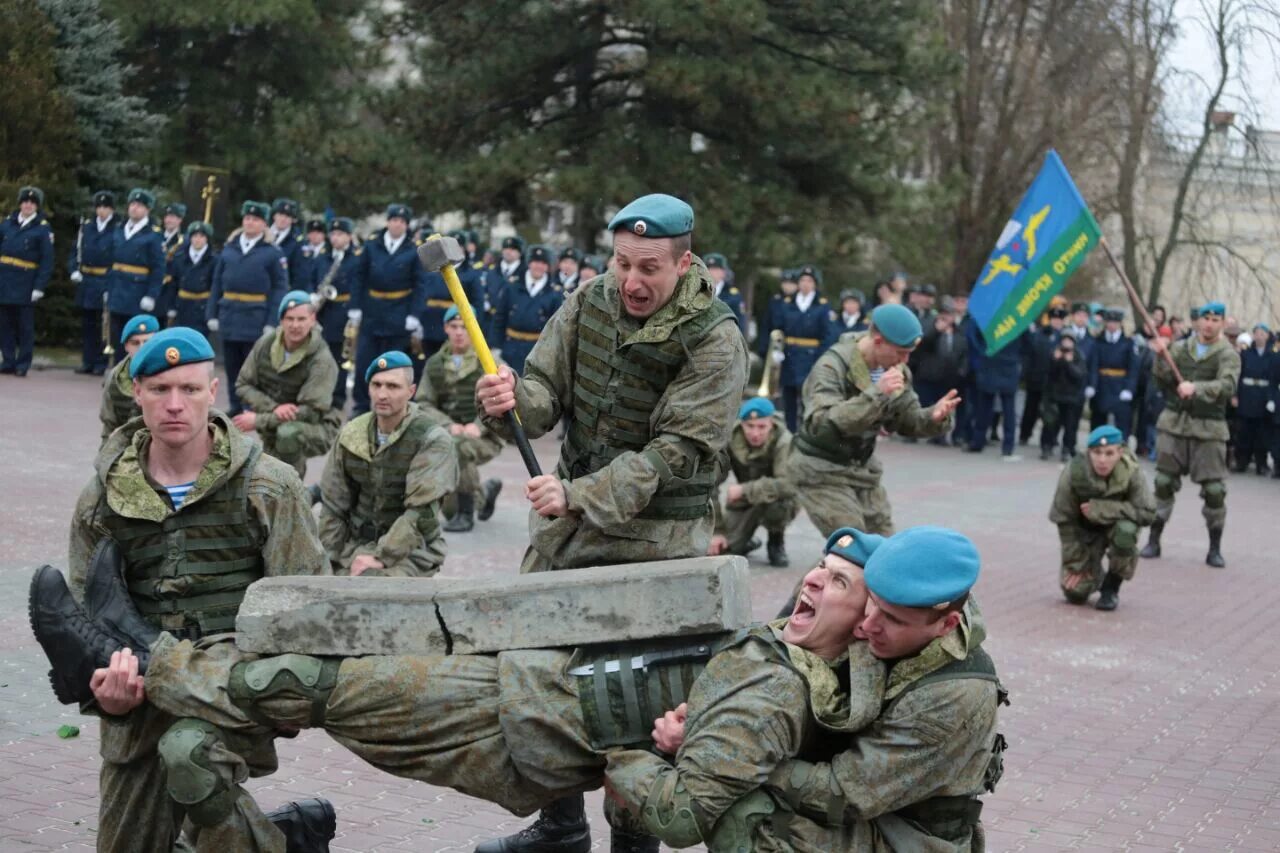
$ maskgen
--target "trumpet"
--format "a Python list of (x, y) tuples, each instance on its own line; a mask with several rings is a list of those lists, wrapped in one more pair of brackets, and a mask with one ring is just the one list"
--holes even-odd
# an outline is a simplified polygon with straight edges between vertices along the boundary
[(331, 284), (322, 283), (312, 297), (312, 301), (314, 308), (317, 313), (325, 306), (327, 302), (334, 300), (338, 295), (337, 287)]
[(354, 359), (359, 323), (349, 319), (343, 331), (342, 362), (340, 366), (342, 370), (350, 371), (354, 369)]
[(764, 358), (761, 381), (756, 392), (757, 397), (772, 398), (776, 367), (773, 356), (784, 349), (784, 335), (782, 330), (776, 329), (770, 333), (770, 344)]
[(101, 315), (101, 333), (105, 343), (103, 350), (103, 354), (109, 356), (113, 355), (115, 351), (111, 337), (110, 313), (107, 304), (106, 294), (104, 294), (103, 308)]

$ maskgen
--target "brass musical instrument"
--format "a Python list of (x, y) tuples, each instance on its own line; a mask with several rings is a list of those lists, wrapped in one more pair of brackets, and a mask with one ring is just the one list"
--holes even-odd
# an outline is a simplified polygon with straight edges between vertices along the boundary
[(321, 282), (317, 287), (313, 299), (314, 308), (317, 313), (324, 307), (326, 303), (335, 299), (338, 295), (337, 287), (333, 283), (342, 261), (344, 257), (338, 257), (335, 252), (335, 257)]
[(770, 344), (763, 360), (761, 381), (756, 392), (756, 396), (768, 399), (772, 397), (774, 389), (777, 383), (777, 376), (780, 372), (780, 367), (774, 361), (774, 355), (784, 349), (785, 344), (783, 330), (775, 329), (770, 334)]
[(101, 333), (106, 343), (103, 350), (103, 354), (109, 356), (113, 355), (115, 351), (111, 337), (110, 313), (108, 308), (107, 295), (104, 294), (101, 322)]
[(354, 370), (354, 357), (359, 327), (358, 321), (348, 320), (344, 328), (343, 339), (341, 369), (349, 371)]

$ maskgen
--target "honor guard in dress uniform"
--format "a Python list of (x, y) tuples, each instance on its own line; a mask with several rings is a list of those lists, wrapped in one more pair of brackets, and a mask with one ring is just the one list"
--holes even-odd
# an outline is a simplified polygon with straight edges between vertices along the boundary
[(247, 201), (241, 207), (242, 228), (230, 235), (217, 260), (207, 308), (206, 325), (209, 330), (218, 333), (223, 346), (224, 364), (228, 380), (229, 415), (239, 414), (242, 409), (235, 387), (240, 370), (257, 340), (274, 327), (280, 302), (288, 290), (288, 261), (266, 236), (269, 208), (263, 202)]
[(170, 265), (173, 281), (174, 303), (167, 313), (169, 326), (191, 328), (208, 337), (206, 322), (209, 298), (216, 259), (216, 255), (210, 245), (213, 238), (213, 229), (207, 222), (195, 221), (188, 225), (185, 246), (178, 253)]
[(1127, 440), (1132, 424), (1133, 402), (1137, 385), (1137, 367), (1139, 360), (1131, 338), (1124, 334), (1122, 326), (1124, 311), (1113, 308), (1104, 310), (1104, 332), (1093, 340), (1089, 361), (1089, 383), (1084, 392), (1091, 405), (1091, 428), (1105, 425), (1111, 418)]
[[(1060, 586), (1066, 599), (1073, 604), (1085, 604), (1094, 590), (1101, 590), (1095, 608), (1105, 611), (1116, 610), (1119, 589), (1123, 581), (1132, 580), (1137, 567), (1140, 530), (1155, 521), (1156, 510), (1154, 498), (1136, 458), (1128, 448), (1125, 437), (1117, 427), (1103, 424), (1088, 435), (1088, 452), (1076, 457), (1062, 469), (1048, 519), (1058, 526), (1061, 548)], [(1104, 575), (1101, 559), (1107, 556), (1107, 569)]]
[(165, 256), (165, 273), (160, 297), (154, 309), (156, 316), (167, 320), (172, 319), (176, 304), (176, 285), (174, 277), (174, 263), (186, 242), (183, 225), (187, 210), (186, 205), (179, 203), (171, 203), (163, 207), (161, 233)]
[(331, 447), (341, 425), (342, 413), (331, 406), (338, 367), (317, 327), (315, 307), (308, 292), (298, 290), (289, 292), (280, 303), (277, 328), (265, 334), (257, 341), (237, 378), (237, 395), (245, 409), (231, 420), (243, 433), (257, 432), (265, 452), (293, 466), (300, 478), (305, 476), (307, 458), (325, 454)]
[(300, 241), (297, 259), (298, 268), (293, 273), (291, 277), (297, 284), (297, 289), (310, 289), (312, 283), (315, 279), (314, 269), (320, 256), (327, 247), (327, 225), (324, 219), (314, 218), (307, 221), (303, 240)]
[(1072, 303), (1070, 321), (1064, 328), (1064, 334), (1070, 334), (1076, 341), (1076, 350), (1083, 362), (1087, 365), (1091, 356), (1094, 340), (1094, 336), (1090, 327), (1090, 307), (1088, 303), (1082, 302)]
[(332, 408), (342, 412), (346, 406), (348, 370), (343, 367), (344, 338), (354, 295), (360, 288), (360, 283), (364, 270), (362, 257), (363, 249), (353, 244), (354, 222), (348, 217), (335, 217), (329, 225), (329, 246), (318, 254), (311, 266), (312, 281), (310, 285), (314, 300), (320, 304), (318, 316), (322, 336), (339, 369), (333, 391)]
[(1257, 475), (1268, 474), (1267, 455), (1271, 448), (1271, 420), (1275, 406), (1267, 407), (1272, 398), (1272, 386), (1280, 355), (1271, 349), (1271, 330), (1265, 323), (1259, 323), (1252, 329), (1252, 345), (1241, 353), (1241, 370), (1237, 396), (1237, 409), (1238, 427), (1235, 450), (1236, 472), (1243, 473), (1253, 461)]
[[(579, 278), (578, 282), (578, 286), (584, 285), (607, 270), (607, 264), (602, 257), (594, 255), (584, 255), (579, 265), (578, 274)], [(565, 294), (567, 299), (569, 294)]]
[(81, 321), (82, 358), (76, 373), (101, 376), (106, 370), (108, 361), (103, 336), (102, 320), (106, 302), (115, 230), (121, 225), (121, 218), (116, 215), (114, 194), (108, 191), (98, 191), (93, 198), (95, 216), (82, 221), (77, 237), (76, 247), (69, 263), (69, 278), (76, 286), (76, 304)]
[(517, 236), (504, 238), (501, 245), (501, 255), (497, 264), (487, 270), (485, 281), (486, 300), (485, 307), (486, 322), (484, 328), (486, 339), (491, 347), (500, 347), (495, 336), (498, 306), (504, 298), (507, 286), (523, 283), (526, 269), (524, 258), (524, 240)]
[(321, 486), (320, 534), (335, 574), (405, 577), (426, 577), (436, 573), (445, 559), (446, 546), (441, 531), (440, 509), (443, 498), (456, 489), (458, 474), (452, 439), (447, 430), (412, 403), (414, 391), (412, 358), (399, 351), (378, 354), (370, 363), (364, 378), (371, 398), (372, 410), (352, 418), (342, 429), (327, 458)]
[[(1161, 555), (1160, 536), (1170, 517), (1183, 475), (1200, 485), (1202, 512), (1208, 529), (1210, 544), (1205, 563), (1219, 569), (1226, 565), (1220, 550), (1226, 515), (1226, 443), (1228, 436), (1226, 411), (1236, 390), (1240, 369), (1240, 357), (1222, 334), (1226, 305), (1215, 300), (1199, 308), (1195, 336), (1170, 344), (1159, 336), (1150, 343), (1157, 357), (1153, 365), (1153, 377), (1165, 394), (1165, 407), (1157, 422), (1157, 454), (1154, 490), (1157, 502), (1157, 517), (1151, 528), (1150, 539), (1140, 556), (1153, 559)], [(1183, 379), (1179, 382), (1160, 353), (1168, 349)]]
[(767, 557), (771, 567), (786, 568), (789, 562), (785, 547), (785, 529), (798, 513), (794, 485), (788, 477), (786, 462), (790, 452), (792, 437), (771, 401), (756, 396), (742, 404), (728, 447), (729, 460), (736, 482), (727, 487), (725, 508), (722, 514), (727, 552), (745, 556), (761, 544), (754, 536), (757, 528), (763, 525), (767, 532)]
[(730, 271), (726, 257), (719, 253), (710, 253), (703, 258), (709, 273), (714, 283), (715, 295), (729, 306), (733, 312), (739, 328), (745, 336), (747, 330), (745, 313), (743, 307), (742, 297), (737, 287), (729, 283), (725, 278)]
[(502, 483), (499, 479), (487, 479), (482, 486), (479, 476), (479, 467), (495, 458), (501, 451), (503, 443), (500, 437), (480, 423), (475, 398), (476, 382), (484, 373), (457, 308), (453, 305), (445, 312), (443, 323), (448, 339), (427, 360), (415, 399), (419, 407), (426, 415), (447, 428), (453, 440), (458, 466), (458, 485), (455, 494), (455, 511), (444, 527), (444, 532), (467, 532), (472, 530), (477, 513), (476, 502), (480, 496), (478, 518), (483, 521), (491, 518)]
[(535, 246), (530, 248), (526, 258), (527, 266), (522, 279), (515, 283), (508, 283), (495, 313), (491, 332), (493, 345), (501, 350), (503, 358), (517, 374), (523, 374), (525, 362), (547, 323), (563, 303), (564, 299), (559, 287), (551, 279), (550, 270), (555, 261), (554, 253), (546, 246)]
[(840, 313), (837, 318), (837, 332), (841, 335), (853, 332), (861, 332), (866, 330), (867, 324), (863, 308), (866, 303), (866, 298), (862, 291), (855, 289), (846, 289), (840, 293)]
[(303, 260), (302, 243), (296, 223), (300, 215), (300, 207), (298, 201), (287, 198), (278, 198), (273, 201), (271, 208), (271, 223), (269, 229), (269, 240), (278, 249), (288, 262), (289, 276), (288, 289), (301, 289), (306, 286), (308, 279)]
[(759, 331), (756, 342), (758, 353), (762, 358), (768, 358), (770, 350), (770, 338), (773, 330), (782, 328), (782, 317), (784, 308), (797, 291), (796, 273), (795, 269), (784, 269), (781, 274), (780, 285), (780, 291), (772, 295), (767, 303), (762, 325)]
[(579, 269), (583, 254), (575, 248), (569, 247), (560, 252), (557, 263), (557, 269), (554, 275), (554, 281), (561, 289), (562, 295), (567, 296), (580, 285), (580, 274)]
[[(160, 229), (151, 222), (150, 213), (155, 204), (155, 197), (144, 189), (132, 189), (127, 198), (127, 220), (113, 233), (112, 264), (108, 280), (108, 302), (112, 339), (118, 339), (125, 324), (136, 314), (153, 312), (159, 303), (166, 271), (164, 249)], [(117, 363), (124, 355), (118, 349), (115, 354)]]
[[(363, 245), (360, 289), (352, 299), (354, 318), (359, 325), (355, 362), (356, 378), (353, 390), (353, 417), (369, 411), (370, 399), (364, 378), (375, 357), (386, 351), (409, 352), (411, 336), (421, 334), (422, 326), (416, 312), (426, 301), (426, 273), (418, 262), (415, 243), (407, 233), (413, 210), (404, 204), (393, 203), (387, 207), (385, 228), (374, 233)], [(415, 374), (421, 366), (414, 364)]]
[[(423, 353), (428, 356), (436, 352), (445, 344), (447, 337), (444, 327), (444, 315), (455, 305), (442, 275), (436, 271), (425, 274), (426, 292), (425, 306), (420, 313)], [(456, 267), (456, 273), (469, 302), (475, 310), (483, 310), (484, 290), (481, 275), (467, 259)], [(463, 231), (454, 231), (450, 235), (462, 244), (466, 236)]]
[(1063, 334), (1067, 311), (1060, 307), (1051, 307), (1046, 313), (1048, 321), (1033, 327), (1028, 332), (1026, 345), (1023, 349), (1022, 377), (1027, 389), (1018, 428), (1020, 444), (1027, 445), (1037, 422), (1042, 416), (1046, 387), (1049, 381), (1049, 372), (1053, 357)]
[(812, 265), (805, 265), (797, 271), (798, 290), (793, 297), (784, 298), (779, 327), (783, 332), (785, 345), (780, 378), (785, 415), (788, 428), (794, 433), (799, 427), (802, 406), (801, 391), (812, 367), (829, 345), (835, 341), (837, 334), (835, 314), (825, 297), (818, 292), (822, 272)]
[(99, 415), (102, 426), (100, 446), (104, 445), (115, 430), (142, 413), (134, 394), (133, 380), (130, 370), (131, 357), (154, 335), (160, 331), (160, 323), (153, 315), (143, 314), (132, 318), (126, 323), (118, 344), (124, 351), (124, 358), (112, 368), (104, 383)]

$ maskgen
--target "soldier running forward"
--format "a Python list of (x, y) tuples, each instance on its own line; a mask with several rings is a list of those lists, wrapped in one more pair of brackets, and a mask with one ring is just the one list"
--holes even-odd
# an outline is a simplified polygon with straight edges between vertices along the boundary
[(475, 400), (475, 386), (483, 371), (457, 307), (452, 305), (443, 315), (443, 327), (448, 341), (427, 360), (415, 401), (426, 415), (445, 427), (452, 436), (458, 463), (458, 485), (455, 494), (455, 512), (444, 527), (445, 532), (468, 532), (474, 528), (477, 495), (481, 498), (478, 516), (483, 522), (492, 516), (497, 496), (503, 486), (500, 479), (488, 479), (481, 485), (479, 467), (495, 458), (502, 451), (502, 439), (478, 421), (479, 410)]
[(793, 483), (786, 477), (786, 462), (790, 451), (792, 437), (772, 402), (758, 396), (742, 404), (728, 448), (730, 466), (737, 482), (728, 486), (723, 517), (727, 552), (745, 555), (759, 546), (759, 540), (753, 538), (756, 528), (764, 526), (767, 532), (767, 558), (772, 567), (785, 568), (790, 564), (785, 547), (785, 529), (798, 512)]
[[(1226, 442), (1229, 434), (1226, 416), (1240, 373), (1240, 356), (1222, 334), (1225, 312), (1225, 303), (1214, 301), (1199, 308), (1195, 335), (1171, 345), (1160, 336), (1149, 343), (1156, 356), (1151, 374), (1165, 394), (1165, 408), (1157, 422), (1157, 456), (1154, 486), (1158, 514), (1151, 528), (1149, 542), (1140, 554), (1145, 558), (1161, 557), (1161, 534), (1170, 517), (1183, 475), (1200, 485), (1202, 511), (1209, 533), (1209, 548), (1205, 563), (1219, 569), (1227, 565), (1220, 551), (1226, 515)], [(1168, 349), (1183, 379), (1180, 383), (1160, 354)]]
[(157, 318), (148, 314), (141, 314), (130, 319), (122, 330), (119, 344), (125, 353), (123, 359), (111, 369), (104, 383), (99, 415), (102, 426), (101, 442), (104, 446), (112, 433), (131, 419), (142, 413), (134, 394), (134, 381), (130, 371), (131, 358), (160, 328)]
[[(610, 271), (579, 287), (554, 314), (529, 355), (522, 377), (506, 366), (477, 382), (477, 396), (485, 414), (484, 424), (509, 440), (502, 415), (515, 408), (530, 438), (545, 434), (567, 413), (573, 414), (555, 473), (529, 479), (524, 491), (531, 504), (530, 541), (521, 569), (530, 572), (705, 555), (713, 532), (712, 504), (719, 477), (716, 460), (729, 440), (746, 381), (746, 349), (731, 308), (715, 297), (713, 282), (705, 266), (690, 250), (695, 215), (687, 203), (670, 195), (650, 194), (631, 202), (610, 221), (615, 255)], [(580, 794), (555, 802), (523, 833), (480, 846), (482, 853), (553, 850), (582, 852), (590, 848), (590, 835)], [(610, 813), (615, 848), (657, 851), (657, 846), (619, 813)]]
[(968, 595), (980, 572), (974, 543), (955, 531), (920, 526), (880, 543), (861, 569), (846, 554), (858, 545), (858, 530), (840, 529), (807, 579), (791, 618), (719, 636), (646, 660), (654, 646), (504, 651), (496, 654), (320, 658), (295, 653), (247, 660), (231, 641), (200, 646), (142, 629), (129, 638), (141, 656), (116, 652), (106, 620), (90, 619), (68, 600), (56, 569), (39, 569), (32, 585), (33, 626), (65, 694), (74, 694), (85, 670), (113, 690), (107, 701), (121, 713), (152, 706), (217, 727), (208, 739), (175, 756), (175, 764), (209, 783), (192, 794), (209, 800), (233, 790), (217, 763), (236, 736), (322, 726), (342, 745), (373, 765), (403, 777), (452, 788), (524, 815), (560, 796), (600, 787), (647, 831), (676, 849), (703, 843), (711, 850), (927, 851), (964, 853), (981, 848), (980, 795), (998, 780), (1003, 742), (995, 727), (1003, 691), (983, 643), (986, 631)]
[[(1155, 521), (1155, 501), (1136, 459), (1125, 443), (1125, 436), (1116, 426), (1104, 425), (1093, 430), (1088, 437), (1086, 454), (1074, 458), (1063, 468), (1049, 513), (1049, 520), (1058, 526), (1062, 557), (1060, 583), (1064, 595), (1072, 604), (1085, 604), (1096, 589), (1101, 591), (1095, 608), (1105, 611), (1116, 610), (1120, 584), (1133, 578), (1137, 565), (1137, 549), (1141, 529)], [(1101, 559), (1107, 556), (1107, 569), (1104, 575)]]
[(874, 309), (868, 332), (844, 337), (819, 358), (804, 386), (805, 419), (793, 442), (788, 474), (797, 488), (800, 503), (824, 537), (850, 521), (860, 529), (886, 535), (893, 532), (890, 503), (881, 482), (883, 467), (874, 454), (877, 437), (882, 428), (910, 437), (943, 436), (953, 428), (953, 412), (961, 400), (953, 388), (929, 408), (920, 407), (906, 360), (923, 335), (918, 317), (904, 306), (888, 303)]
[[(77, 595), (84, 595), (92, 556), (105, 538), (115, 544), (123, 569), (110, 559), (120, 590), (117, 605), (136, 610), (145, 626), (193, 641), (231, 631), (246, 587), (265, 576), (329, 574), (309, 504), (297, 475), (288, 466), (268, 456), (213, 407), (217, 386), (210, 343), (194, 330), (179, 328), (158, 333), (129, 358), (134, 393), (143, 413), (113, 433), (97, 457), (94, 476), (79, 497), (70, 528), (70, 578)], [(171, 853), (187, 817), (195, 849), (285, 851), (285, 838), (248, 797), (225, 796), (197, 805), (190, 792), (204, 790), (205, 778), (172, 771), (177, 756), (202, 744), (213, 727), (201, 721), (176, 717), (150, 705), (123, 714), (102, 699), (101, 682), (90, 692), (86, 682), (83, 709), (101, 718), (98, 850), (126, 853)], [(271, 735), (261, 733), (235, 739), (235, 754), (218, 752), (230, 762), (221, 768), (239, 781), (275, 771), (276, 759)]]
[(265, 452), (293, 466), (300, 478), (305, 476), (307, 458), (326, 454), (337, 436), (342, 420), (341, 412), (331, 406), (338, 368), (316, 322), (316, 310), (309, 293), (297, 289), (286, 294), (278, 308), (278, 327), (259, 338), (237, 377), (237, 395), (246, 408), (231, 420), (243, 432), (257, 432)]
[(389, 351), (374, 358), (364, 376), (373, 410), (348, 421), (329, 453), (321, 483), (320, 534), (335, 574), (405, 577), (424, 577), (436, 574), (445, 558), (445, 544), (441, 531), (440, 509), (443, 498), (457, 488), (458, 470), (450, 433), (415, 405), (412, 360), (403, 352)]

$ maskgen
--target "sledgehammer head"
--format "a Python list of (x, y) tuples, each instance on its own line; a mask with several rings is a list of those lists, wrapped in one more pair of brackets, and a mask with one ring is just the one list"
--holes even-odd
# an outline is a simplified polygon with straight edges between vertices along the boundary
[(417, 251), (420, 262), (425, 269), (432, 272), (440, 272), (446, 265), (451, 266), (458, 264), (464, 261), (466, 257), (466, 252), (454, 237), (433, 235), (419, 246)]

